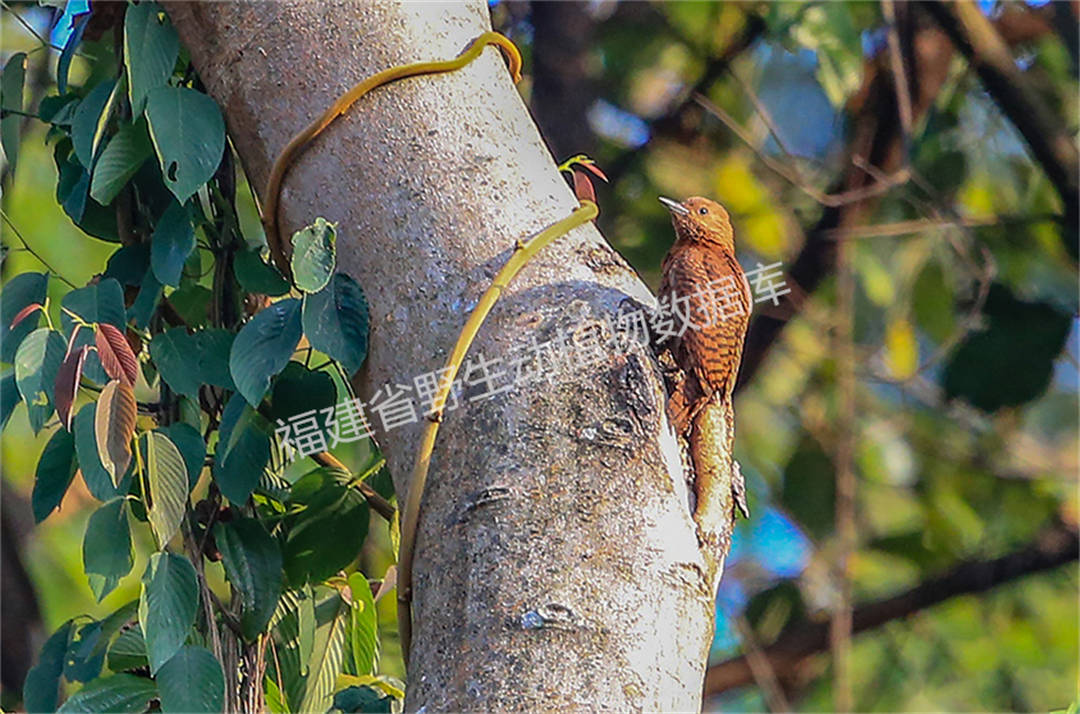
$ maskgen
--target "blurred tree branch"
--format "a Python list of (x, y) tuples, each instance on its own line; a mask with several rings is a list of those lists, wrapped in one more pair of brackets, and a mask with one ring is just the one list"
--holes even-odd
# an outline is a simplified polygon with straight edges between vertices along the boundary
[(1001, 34), (970, 0), (953, 3), (931, 2), (926, 8), (974, 68), (988, 93), (1025, 139), (1033, 154), (1058, 192), (1065, 207), (1066, 246), (1073, 257), (1077, 258), (1076, 225), (1080, 217), (1080, 153), (1064, 124), (1046, 105), (1021, 72)]
[(534, 0), (531, 4), (531, 17), (534, 30), (533, 51), (533, 84), (530, 102), (534, 115), (546, 142), (554, 155), (560, 159), (577, 153), (594, 154), (596, 140), (586, 116), (595, 96), (594, 78), (589, 66), (589, 54), (593, 44), (595, 24), (587, 3), (543, 1)]
[[(1028, 575), (1053, 569), (1077, 560), (1080, 549), (1077, 529), (1073, 526), (1058, 523), (1045, 529), (1028, 544), (1006, 555), (994, 559), (961, 563), (942, 575), (928, 579), (907, 591), (885, 599), (856, 606), (853, 615), (853, 632), (858, 633), (876, 628), (895, 620), (904, 618), (955, 597), (983, 592)], [(785, 684), (797, 683), (809, 658), (826, 651), (829, 643), (829, 622), (804, 620), (789, 624), (774, 642), (760, 649), (780, 681)], [(754, 682), (751, 664), (745, 654), (710, 666), (706, 675), (704, 696), (709, 697)]]

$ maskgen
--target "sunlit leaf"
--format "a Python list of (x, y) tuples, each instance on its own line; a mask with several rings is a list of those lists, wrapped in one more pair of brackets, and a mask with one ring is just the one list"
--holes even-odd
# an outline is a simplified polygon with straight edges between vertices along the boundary
[(0, 361), (13, 362), (16, 351), (24, 338), (36, 329), (36, 323), (32, 321), (23, 321), (12, 327), (16, 317), (31, 305), (44, 303), (47, 293), (48, 273), (20, 273), (7, 281), (0, 293)]
[(108, 205), (150, 156), (152, 149), (144, 120), (140, 120), (133, 124), (126, 124), (111, 138), (95, 164), (93, 169), (89, 192), (91, 197), (101, 205)]
[(206, 452), (206, 445), (201, 434), (192, 425), (182, 422), (178, 422), (159, 429), (162, 433), (166, 434), (180, 452), (186, 466), (188, 477), (188, 492), (194, 487), (203, 468)]
[(150, 502), (147, 518), (162, 550), (178, 529), (182, 520), (187, 502), (188, 486), (187, 467), (178, 449), (164, 433), (153, 431), (143, 435), (138, 439), (145, 466)]
[(92, 681), (67, 700), (58, 711), (63, 713), (82, 714), (99, 714), (103, 712), (122, 714), (136, 714), (145, 710), (150, 699), (155, 698), (158, 694), (157, 687), (153, 680), (130, 674), (122, 673)]
[(292, 237), (293, 251), (291, 265), (295, 283), (304, 292), (313, 293), (323, 289), (328, 283), (336, 265), (336, 224), (329, 223), (321, 217), (317, 217), (314, 223), (294, 233)]
[(66, 350), (66, 344), (61, 333), (47, 328), (38, 328), (22, 341), (15, 355), (15, 371), (16, 381), (19, 391), (27, 405), (30, 424), (35, 434), (39, 432), (53, 412), (53, 396), (56, 378)]
[(365, 575), (359, 571), (349, 575), (348, 582), (351, 598), (351, 615), (349, 633), (351, 654), (354, 668), (358, 674), (372, 674), (375, 670), (378, 648), (377, 617), (373, 595)]
[(328, 615), (328, 621), (317, 629), (307, 682), (300, 711), (326, 711), (331, 703), (335, 682), (343, 660), (347, 626), (349, 615), (349, 607), (335, 594), (325, 605)]
[(122, 381), (112, 380), (104, 388), (97, 401), (95, 411), (94, 429), (98, 453), (102, 466), (110, 476), (114, 484), (118, 484), (131, 460), (131, 440), (134, 434), (137, 414), (137, 405), (132, 388)]
[(913, 327), (907, 319), (894, 319), (889, 322), (886, 328), (885, 341), (886, 356), (885, 361), (893, 377), (900, 379), (905, 379), (914, 375), (918, 365), (918, 346)]

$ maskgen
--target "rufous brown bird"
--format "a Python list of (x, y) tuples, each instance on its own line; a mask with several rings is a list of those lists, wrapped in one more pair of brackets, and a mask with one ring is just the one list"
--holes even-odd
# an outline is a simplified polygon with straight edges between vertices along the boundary
[(683, 375), (668, 400), (668, 415), (677, 433), (687, 441), (694, 469), (695, 519), (699, 538), (716, 560), (727, 552), (736, 508), (748, 518), (744, 482), (738, 465), (733, 458), (734, 432), (733, 393), (753, 301), (749, 283), (735, 256), (734, 233), (727, 211), (715, 201), (695, 196), (682, 202), (660, 197), (671, 213), (676, 239), (662, 264), (662, 282), (659, 295), (662, 315), (671, 315), (667, 342), (660, 347), (669, 351)]

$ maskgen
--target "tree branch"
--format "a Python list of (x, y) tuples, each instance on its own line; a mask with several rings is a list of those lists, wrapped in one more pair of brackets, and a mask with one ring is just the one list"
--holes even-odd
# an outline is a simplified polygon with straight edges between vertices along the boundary
[[(1077, 560), (1080, 549), (1077, 528), (1058, 523), (1045, 529), (1029, 544), (1011, 553), (995, 559), (961, 563), (942, 575), (928, 579), (911, 589), (889, 598), (856, 606), (853, 616), (853, 633), (863, 632), (906, 617), (958, 596), (980, 593), (1031, 574), (1046, 571)], [(781, 682), (790, 682), (798, 678), (799, 672), (807, 659), (828, 650), (829, 623), (805, 620), (788, 625), (776, 641), (761, 650)], [(712, 666), (706, 671), (705, 696), (711, 696), (755, 682), (748, 656), (742, 655)]]

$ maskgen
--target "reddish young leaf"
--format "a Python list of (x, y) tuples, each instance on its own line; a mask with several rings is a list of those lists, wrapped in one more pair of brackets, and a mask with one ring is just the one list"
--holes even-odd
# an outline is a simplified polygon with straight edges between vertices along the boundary
[(137, 376), (138, 362), (127, 340), (119, 329), (108, 323), (99, 323), (95, 335), (96, 345), (102, 365), (109, 377), (113, 379), (120, 379), (130, 386), (134, 386)]
[(575, 170), (573, 173), (574, 181), (574, 190), (576, 197), (580, 200), (588, 200), (596, 204), (596, 195), (591, 181), (586, 174)]
[(591, 160), (587, 162), (583, 161), (578, 164), (588, 170), (601, 179), (606, 182), (609, 182), (609, 180), (600, 168)]
[(73, 414), (72, 405), (77, 392), (85, 357), (89, 350), (89, 345), (84, 345), (76, 351), (67, 355), (61, 364), (56, 376), (54, 384), (54, 401), (57, 412), (65, 428), (70, 432)]
[(120, 380), (113, 378), (102, 391), (95, 408), (95, 438), (99, 457), (102, 465), (112, 478), (114, 485), (118, 485), (127, 469), (131, 459), (131, 440), (135, 430), (137, 414), (137, 405), (132, 387)]
[(13, 329), (24, 319), (31, 314), (39, 310), (43, 309), (41, 304), (33, 303), (28, 305), (18, 312), (13, 319), (8, 329)]

